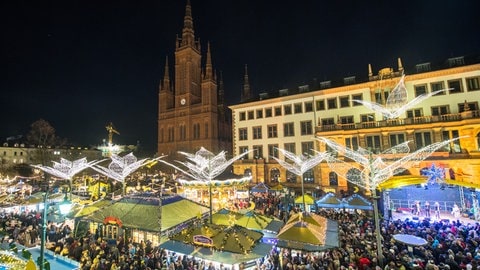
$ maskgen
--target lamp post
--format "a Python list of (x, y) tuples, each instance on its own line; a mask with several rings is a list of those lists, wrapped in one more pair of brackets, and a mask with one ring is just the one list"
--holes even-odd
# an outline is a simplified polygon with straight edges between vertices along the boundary
[(40, 254), (39, 259), (37, 262), (39, 265), (39, 269), (41, 270), (45, 269), (44, 267), (46, 262), (44, 258), (45, 250), (46, 237), (47, 223), (48, 201), (47, 203), (48, 195), (48, 188), (47, 188), (43, 196), (43, 204), (42, 223), (42, 230), (41, 239)]
[[(48, 211), (49, 205), (48, 201), (49, 191), (48, 187), (47, 187), (43, 196), (43, 206), (44, 206), (42, 214), (42, 231), (41, 238), (40, 255), (37, 262), (39, 264), (39, 268), (40, 270), (44, 270), (46, 265), (45, 254), (46, 235), (47, 227), (48, 223), (47, 222)], [(67, 198), (67, 193), (65, 193), (64, 201), (59, 205), (60, 215), (65, 216), (71, 209), (71, 204), (69, 200)]]

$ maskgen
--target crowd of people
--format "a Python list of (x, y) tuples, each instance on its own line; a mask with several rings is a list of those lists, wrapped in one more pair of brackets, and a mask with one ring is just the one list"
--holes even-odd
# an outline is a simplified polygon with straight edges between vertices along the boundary
[[(263, 270), (279, 269), (283, 270), (298, 269), (362, 269), (381, 269), (381, 264), (385, 270), (400, 269), (449, 269), (453, 270), (468, 269), (480, 269), (480, 224), (473, 221), (467, 225), (459, 221), (399, 220), (383, 220), (381, 227), (383, 262), (378, 258), (375, 237), (375, 228), (373, 219), (369, 212), (348, 211), (341, 209), (318, 209), (317, 214), (339, 222), (339, 247), (321, 252), (304, 252), (274, 247), (268, 255), (257, 262), (256, 268)], [(74, 237), (69, 225), (48, 223), (48, 247), (60, 256), (67, 256), (79, 262), (81, 270), (145, 270), (149, 269), (190, 270), (227, 270), (228, 268), (220, 264), (213, 264), (204, 260), (190, 256), (185, 256), (161, 249), (148, 242), (135, 243), (131, 240), (120, 236), (114, 244), (103, 239), (97, 234), (88, 233), (80, 237)], [(26, 246), (39, 244), (41, 216), (33, 211), (28, 213), (0, 213), (0, 228), (4, 233), (2, 241), (14, 241)], [(285, 201), (272, 193), (265, 196), (252, 197), (256, 211), (285, 220), (299, 208), (285, 206)], [(393, 240), (393, 235), (402, 233), (424, 238), (427, 242), (425, 246), (410, 247)], [(241, 270), (242, 266), (234, 269)]]

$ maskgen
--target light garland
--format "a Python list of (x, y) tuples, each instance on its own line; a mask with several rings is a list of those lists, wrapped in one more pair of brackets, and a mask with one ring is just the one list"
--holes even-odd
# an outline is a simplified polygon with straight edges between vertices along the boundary
[(386, 105), (384, 106), (375, 102), (371, 102), (363, 100), (352, 100), (355, 102), (359, 103), (372, 110), (383, 115), (386, 119), (393, 119), (397, 118), (409, 109), (427, 99), (439, 93), (448, 90), (445, 89), (423, 94), (418, 96), (409, 102), (407, 102), (407, 91), (404, 82), (404, 74), (399, 82), (390, 93), (387, 98)]
[[(376, 154), (365, 149), (353, 150), (326, 138), (321, 137), (317, 137), (318, 140), (324, 143), (332, 149), (347, 158), (354, 160), (356, 162), (346, 162), (338, 158), (330, 156), (326, 159), (330, 168), (341, 177), (350, 182), (360, 187), (370, 190), (376, 189), (379, 185), (393, 176), (398, 174), (430, 156), (433, 152), (460, 138), (434, 143), (409, 154), (408, 141), (388, 149), (380, 154)], [(391, 161), (387, 163), (385, 157), (388, 157)], [(360, 168), (357, 168), (357, 163)]]
[(8, 268), (6, 269), (15, 270), (24, 270), (26, 266), (27, 262), (8, 252), (4, 251), (0, 251), (0, 265), (6, 266)]

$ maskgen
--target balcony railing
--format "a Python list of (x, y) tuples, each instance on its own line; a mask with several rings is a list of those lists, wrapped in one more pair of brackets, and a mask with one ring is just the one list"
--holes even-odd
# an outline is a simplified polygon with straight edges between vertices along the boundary
[(480, 118), (480, 110), (473, 110), (465, 112), (452, 114), (445, 114), (437, 116), (423, 116), (410, 118), (396, 119), (390, 119), (379, 121), (374, 121), (354, 123), (338, 124), (320, 125), (316, 127), (316, 132), (324, 132), (340, 130), (344, 130), (363, 129), (383, 127), (394, 126), (400, 126), (433, 123), (459, 121), (466, 119), (476, 118)]

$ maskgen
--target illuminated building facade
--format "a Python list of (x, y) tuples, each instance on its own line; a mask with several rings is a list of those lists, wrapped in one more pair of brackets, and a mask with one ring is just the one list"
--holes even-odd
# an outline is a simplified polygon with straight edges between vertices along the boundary
[(213, 69), (210, 45), (207, 46), (205, 62), (202, 62), (202, 50), (199, 40), (195, 39), (190, 2), (187, 2), (183, 30), (180, 38), (176, 42), (174, 68), (174, 82), (171, 82), (168, 61), (166, 61), (164, 77), (159, 86), (159, 100), (157, 154), (164, 154), (174, 158), (178, 151), (193, 152), (203, 147), (214, 153), (225, 150), (231, 154), (231, 127), (230, 112), (224, 104), (224, 92), (222, 78), (218, 79)]
[[(426, 160), (406, 170), (406, 174), (419, 175), (421, 169), (434, 164), (445, 169), (447, 179), (474, 183), (474, 179), (480, 175), (480, 65), (478, 58), (454, 57), (439, 65), (424, 63), (417, 65), (406, 71), (398, 58), (397, 68), (384, 68), (375, 73), (369, 64), (367, 80), (360, 80), (355, 77), (349, 77), (337, 82), (323, 81), (314, 86), (307, 85), (294, 89), (283, 89), (275, 93), (261, 93), (257, 100), (231, 106), (233, 121), (233, 147), (235, 155), (245, 151), (253, 150), (248, 157), (234, 164), (234, 174), (252, 173), (252, 183), (263, 182), (271, 186), (280, 183), (285, 186), (295, 188), (300, 186), (300, 178), (284, 170), (271, 156), (280, 157), (276, 147), (282, 148), (297, 154), (313, 154), (312, 149), (319, 151), (330, 151), (314, 137), (317, 136), (326, 137), (350, 148), (356, 149), (360, 147), (379, 153), (397, 144), (408, 141), (412, 151), (433, 143), (456, 137), (462, 137), (458, 141), (436, 152)], [(405, 74), (405, 84), (409, 100), (425, 93), (443, 89), (448, 89), (406, 110), (400, 117), (393, 119), (385, 119), (382, 115), (352, 100), (361, 100), (379, 103), (384, 105), (390, 92), (400, 81), (402, 74)], [(340, 178), (323, 162), (304, 175), (304, 184), (307, 189), (328, 191), (353, 190), (346, 180)]]

